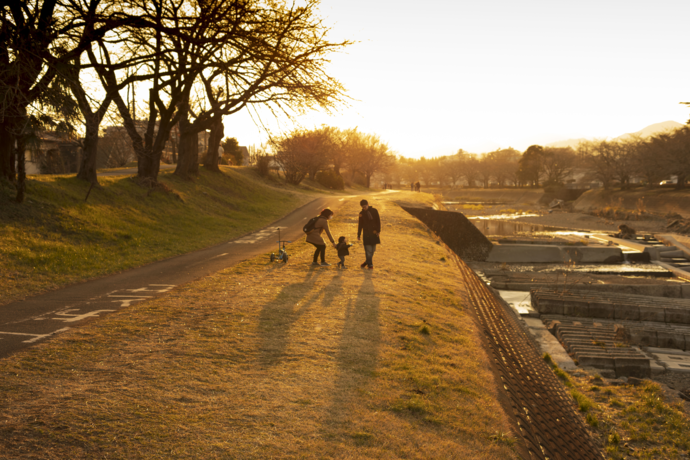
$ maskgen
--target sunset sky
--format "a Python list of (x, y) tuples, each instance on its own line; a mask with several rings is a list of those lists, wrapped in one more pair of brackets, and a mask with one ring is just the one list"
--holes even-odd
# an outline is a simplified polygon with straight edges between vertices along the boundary
[[(397, 153), (410, 157), (449, 155), (460, 149), (478, 153), (511, 146), (523, 151), (527, 146), (580, 137), (613, 137), (670, 119), (684, 124), (690, 116), (690, 108), (678, 103), (690, 100), (690, 62), (686, 55), (686, 21), (690, 14), (690, 1), (613, 1), (609, 0), (551, 1), (406, 1), (322, 0), (321, 13), (333, 27), (332, 40), (351, 39), (359, 42), (333, 58), (329, 73), (343, 83), (354, 101), (333, 117), (315, 113), (297, 120), (303, 128), (326, 124), (346, 128), (357, 126), (363, 131), (378, 134)], [(241, 145), (259, 144), (267, 137), (246, 112), (225, 118), (226, 135), (237, 137)], [(274, 133), (293, 128), (293, 123), (260, 112), (262, 122)]]

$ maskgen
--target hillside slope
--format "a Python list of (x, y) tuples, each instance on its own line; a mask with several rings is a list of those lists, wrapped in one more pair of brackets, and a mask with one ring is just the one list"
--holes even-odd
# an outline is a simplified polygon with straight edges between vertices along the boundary
[(13, 191), (0, 187), (0, 304), (84, 280), (109, 274), (217, 244), (262, 227), (312, 199), (315, 191), (307, 187), (292, 187), (275, 180), (264, 180), (250, 169), (226, 167), (221, 175), (202, 170), (197, 181), (183, 181), (169, 172), (160, 173), (163, 190), (151, 192), (138, 186), (128, 177), (100, 177), (101, 188), (92, 190), (87, 200), (88, 185), (72, 176), (32, 176), (27, 182), (27, 199), (21, 206), (12, 200)]

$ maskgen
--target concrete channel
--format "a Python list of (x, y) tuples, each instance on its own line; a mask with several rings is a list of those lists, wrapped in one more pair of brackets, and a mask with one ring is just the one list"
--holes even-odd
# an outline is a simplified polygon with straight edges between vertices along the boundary
[[(604, 232), (586, 232), (514, 222), (490, 223), (466, 218), (461, 212), (412, 207), (403, 207), (423, 222), (458, 256), (457, 262), (467, 287), (467, 302), (473, 307), (476, 322), (485, 334), (487, 348), (493, 353), (496, 372), (510, 401), (510, 410), (523, 442), (522, 446), (531, 458), (603, 458), (603, 454), (591, 439), (570, 397), (542, 359), (545, 352), (562, 368), (571, 372), (590, 371), (613, 381), (625, 382), (630, 377), (685, 381), (690, 375), (690, 238), (672, 234), (642, 235), (632, 240), (619, 238)], [(511, 237), (510, 226), (521, 231)]]
[[(520, 324), (519, 318), (471, 268), (465, 261), (486, 261), (494, 245), (460, 213), (408, 206), (404, 208), (430, 228), (456, 256), (455, 261), (464, 280), (466, 301), (478, 327), (484, 332), (484, 343), (493, 358), (493, 370), (502, 386), (504, 407), (514, 422), (515, 432), (521, 436), (517, 451), (525, 458), (548, 459), (604, 459), (603, 454), (591, 437), (582, 419), (578, 416), (574, 402), (542, 357), (542, 351), (536, 344), (528, 329)], [(561, 360), (569, 356), (563, 350)], [(554, 356), (561, 351), (555, 350)]]

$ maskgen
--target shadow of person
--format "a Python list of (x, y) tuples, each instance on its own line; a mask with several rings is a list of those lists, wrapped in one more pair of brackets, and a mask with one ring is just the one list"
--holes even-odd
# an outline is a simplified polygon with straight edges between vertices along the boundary
[(258, 329), (259, 339), (259, 364), (265, 366), (275, 366), (285, 357), (285, 351), (288, 345), (290, 333), (292, 326), (301, 316), (307, 312), (320, 296), (328, 294), (329, 288), (315, 290), (313, 294), (309, 295), (314, 288), (313, 283), (324, 272), (320, 270), (309, 270), (304, 280), (300, 282), (287, 285), (277, 294), (273, 300), (267, 302), (263, 307), (259, 317)]
[(379, 323), (380, 307), (380, 301), (376, 293), (373, 279), (370, 273), (366, 273), (356, 297), (350, 300), (345, 311), (344, 324), (337, 351), (335, 356), (337, 368), (331, 398), (331, 403), (327, 411), (327, 416), (324, 421), (324, 425), (347, 423), (351, 415), (347, 412), (348, 401), (352, 399), (358, 390), (365, 386), (368, 380), (373, 377), (377, 365), (381, 336)]

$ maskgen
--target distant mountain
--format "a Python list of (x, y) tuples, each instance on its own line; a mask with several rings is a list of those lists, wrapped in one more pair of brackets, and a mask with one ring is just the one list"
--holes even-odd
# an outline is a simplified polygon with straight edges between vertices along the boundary
[(569, 147), (576, 148), (581, 142), (589, 140), (585, 138), (578, 138), (576, 139), (571, 139), (559, 141), (551, 143), (544, 145), (547, 147), (562, 148)]
[[(677, 129), (685, 125), (674, 121), (673, 121), (667, 121), (650, 125), (636, 132), (624, 134), (612, 139), (614, 141), (621, 141), (633, 136), (639, 136), (643, 138), (651, 137), (652, 135)], [(583, 141), (592, 140), (585, 138), (578, 138), (576, 139), (570, 139), (546, 144), (547, 147), (570, 147), (575, 148)]]
[(644, 138), (650, 137), (654, 135), (659, 133), (671, 131), (684, 126), (683, 124), (673, 121), (665, 121), (665, 122), (653, 124), (646, 127), (641, 130), (634, 133), (629, 133), (619, 136), (613, 140), (615, 141), (624, 140), (630, 137), (637, 136)]

